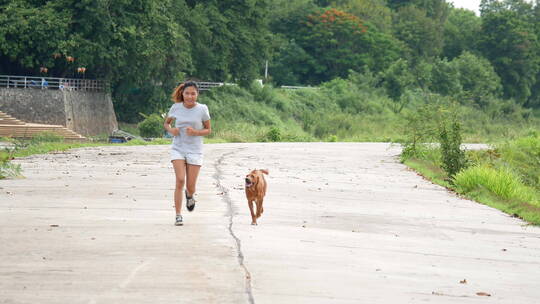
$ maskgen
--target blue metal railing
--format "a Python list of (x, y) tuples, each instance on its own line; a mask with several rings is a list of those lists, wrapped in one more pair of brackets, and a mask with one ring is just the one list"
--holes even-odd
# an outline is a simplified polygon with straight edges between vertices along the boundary
[(220, 87), (226, 85), (237, 85), (233, 83), (214, 82), (210, 82), (194, 81), (197, 85), (200, 91), (207, 91), (211, 89), (216, 87)]
[(17, 76), (5, 75), (0, 75), (0, 87), (9, 88), (20, 88), (41, 89), (45, 89), (77, 91), (105, 91), (107, 87), (107, 83), (103, 80), (83, 79), (62, 78), (42, 77)]

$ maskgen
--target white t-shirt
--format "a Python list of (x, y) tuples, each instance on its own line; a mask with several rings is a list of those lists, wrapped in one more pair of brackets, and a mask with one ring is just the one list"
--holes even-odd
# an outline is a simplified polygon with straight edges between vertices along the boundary
[(175, 149), (181, 152), (190, 153), (202, 153), (203, 149), (203, 136), (190, 136), (186, 134), (186, 127), (191, 127), (196, 130), (200, 130), (204, 129), (203, 122), (210, 120), (208, 108), (206, 105), (198, 103), (193, 107), (188, 109), (184, 106), (183, 101), (172, 105), (168, 113), (168, 117), (173, 117), (175, 120), (175, 127), (180, 129), (180, 134), (174, 137), (172, 145), (172, 149)]

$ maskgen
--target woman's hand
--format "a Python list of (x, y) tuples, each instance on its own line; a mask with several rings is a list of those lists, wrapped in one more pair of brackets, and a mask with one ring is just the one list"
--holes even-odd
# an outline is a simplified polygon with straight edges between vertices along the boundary
[(195, 129), (191, 127), (186, 127), (186, 134), (190, 136), (205, 136), (209, 135), (211, 131), (210, 120), (208, 120), (203, 122), (203, 126), (204, 128), (200, 130)]
[(199, 135), (198, 131), (194, 129), (191, 127), (186, 127), (186, 134), (190, 136), (197, 136)]
[(177, 128), (171, 128), (170, 123), (171, 125), (172, 117), (168, 117), (165, 121), (163, 125), (165, 130), (169, 133), (174, 136), (178, 136), (180, 132), (181, 131)]
[(174, 136), (178, 136), (180, 133), (180, 132), (179, 128), (172, 128), (168, 125), (164, 125), (165, 130), (169, 133)]

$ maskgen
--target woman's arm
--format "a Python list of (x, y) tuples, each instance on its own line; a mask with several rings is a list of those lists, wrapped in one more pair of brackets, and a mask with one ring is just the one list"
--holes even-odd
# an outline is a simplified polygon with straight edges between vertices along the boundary
[(206, 136), (210, 134), (211, 132), (211, 125), (210, 120), (208, 120), (203, 122), (203, 129), (201, 130), (196, 130), (190, 127), (187, 127), (186, 130), (187, 135), (194, 136)]
[(175, 118), (171, 117), (167, 117), (165, 120), (164, 125), (165, 130), (170, 133), (170, 134), (174, 136), (178, 136), (180, 132), (178, 128), (172, 128), (170, 125), (172, 121)]

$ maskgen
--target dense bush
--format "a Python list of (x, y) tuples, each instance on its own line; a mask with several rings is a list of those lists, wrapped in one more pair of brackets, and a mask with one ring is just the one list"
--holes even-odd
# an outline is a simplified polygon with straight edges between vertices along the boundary
[(275, 127), (272, 127), (268, 132), (266, 136), (266, 138), (270, 141), (274, 142), (278, 142), (282, 140), (281, 130)]
[(199, 101), (209, 106), (213, 131), (210, 137), (239, 142), (254, 141), (267, 141), (266, 133), (272, 126), (281, 130), (282, 141), (326, 140), (333, 135), (341, 141), (408, 141), (412, 143), (437, 142), (439, 123), (448, 117), (450, 109), (459, 113), (463, 141), (474, 142), (491, 140), (507, 136), (511, 137), (524, 135), (528, 129), (540, 129), (540, 120), (531, 112), (511, 101), (496, 99), (496, 101), (481, 108), (476, 104), (414, 88), (408, 88), (403, 91), (398, 101), (389, 98), (384, 87), (380, 85), (385, 78), (366, 70), (361, 73), (352, 71), (347, 79), (335, 79), (324, 84), (317, 88), (293, 90), (287, 90), (256, 84), (246, 89), (238, 86), (224, 86), (201, 94)]
[(13, 177), (19, 176), (21, 172), (21, 168), (19, 164), (14, 164), (10, 161), (13, 157), (13, 151), (7, 150), (7, 149), (4, 151), (0, 151), (0, 179), (8, 178)]
[(498, 169), (485, 165), (477, 165), (461, 172), (455, 176), (455, 183), (459, 188), (460, 192), (468, 192), (477, 191), (483, 188), (504, 199), (510, 200), (515, 199), (526, 202), (529, 201), (534, 201), (534, 195), (528, 190), (522, 182), (519, 176), (512, 172), (509, 168), (503, 167)]
[(467, 165), (467, 161), (465, 155), (465, 151), (461, 149), (462, 140), (461, 137), (461, 127), (459, 122), (454, 121), (447, 123), (444, 122), (440, 125), (439, 136), (442, 161), (442, 167), (451, 179)]
[(145, 118), (142, 122), (138, 124), (138, 128), (140, 132), (141, 136), (145, 137), (150, 138), (162, 137), (164, 130), (163, 125), (164, 119), (160, 115), (156, 114), (150, 114), (152, 115), (145, 116)]
[(540, 137), (537, 133), (530, 136), (521, 138), (508, 142), (503, 143), (498, 145), (497, 148), (498, 153), (500, 153), (502, 162), (510, 164), (521, 177), (524, 183), (530, 186), (535, 187), (540, 190)]

